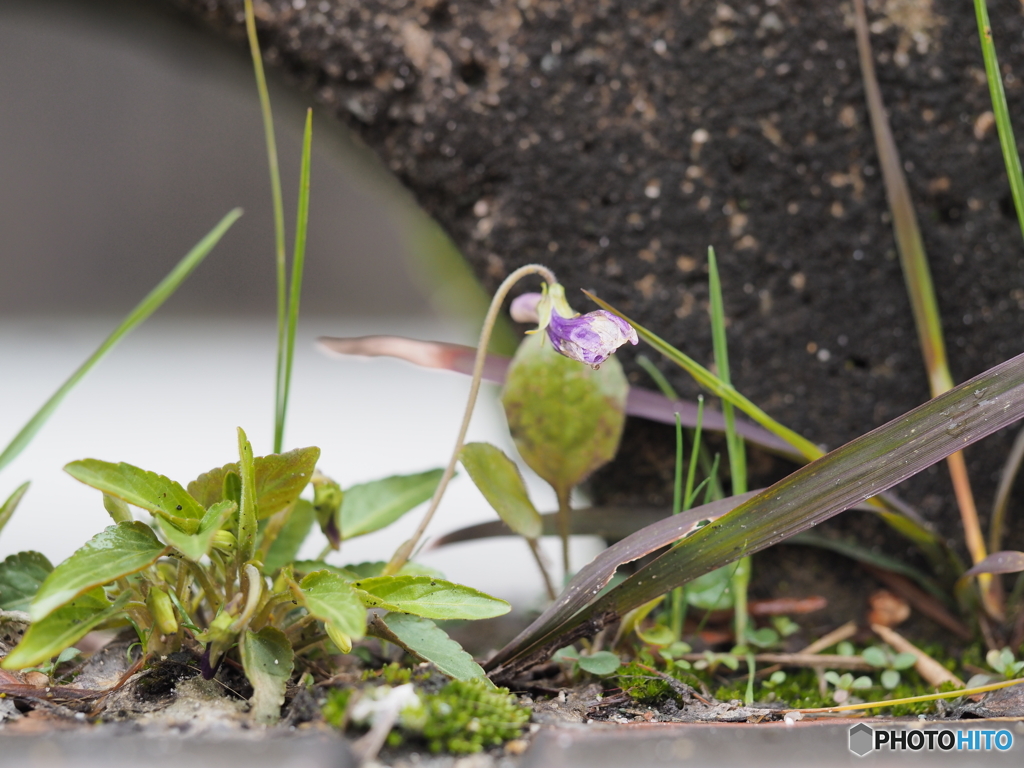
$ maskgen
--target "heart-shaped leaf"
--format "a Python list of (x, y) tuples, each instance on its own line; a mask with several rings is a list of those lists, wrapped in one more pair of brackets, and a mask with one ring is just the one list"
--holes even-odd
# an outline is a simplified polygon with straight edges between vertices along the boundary
[(53, 570), (53, 567), (45, 556), (38, 552), (27, 551), (8, 556), (0, 565), (0, 611), (27, 611), (32, 598), (36, 595), (41, 584)]
[[(254, 458), (256, 504), (260, 520), (268, 517), (294, 503), (310, 480), (320, 455), (320, 448), (308, 447), (261, 457)], [(206, 507), (225, 499), (224, 490), (225, 477), (230, 474), (239, 475), (239, 466), (236, 462), (209, 471), (188, 484), (188, 490), (200, 504)]]
[(93, 538), (54, 569), (44, 581), (31, 604), (29, 612), (33, 622), (38, 622), (62, 605), (94, 588), (139, 571), (156, 562), (166, 549), (149, 526), (140, 521), (110, 526)]
[(74, 478), (107, 494), (166, 519), (187, 533), (195, 533), (207, 510), (202, 506), (177, 483), (168, 478), (123, 462), (116, 464), (93, 459), (71, 462), (63, 468)]

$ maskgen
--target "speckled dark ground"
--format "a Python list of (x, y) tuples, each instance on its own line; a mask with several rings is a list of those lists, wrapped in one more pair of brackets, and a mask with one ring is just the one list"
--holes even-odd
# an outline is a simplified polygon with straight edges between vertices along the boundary
[[(710, 360), (705, 257), (708, 245), (717, 247), (725, 285), (734, 378), (740, 389), (780, 420), (818, 442), (836, 446), (916, 406), (927, 397), (927, 388), (884, 200), (860, 82), (849, 3), (785, 0), (723, 3), (712, 0), (488, 0), (272, 0), (256, 3), (265, 56), (352, 128), (445, 227), (490, 288), (520, 264), (541, 260), (554, 268), (570, 290), (589, 288), (701, 360)], [(923, 229), (944, 318), (954, 377), (961, 381), (1023, 350), (1024, 260), (996, 139), (971, 3), (946, 0), (878, 0), (869, 4), (878, 73)], [(623, 459), (595, 482), (599, 497), (663, 499), (672, 436), (660, 428), (634, 425), (628, 430)], [(1013, 111), (1024, 127), (1022, 9), (1014, 0), (989, 2)], [(903, 492), (948, 535), (957, 536), (958, 522), (942, 467), (926, 473)], [(242, 0), (172, 0), (177, 7), (204, 21), (242, 47)], [(968, 454), (978, 498), (985, 510), (1010, 436), (1003, 434)], [(696, 392), (683, 375), (669, 373), (681, 392)], [(1009, 544), (1022, 546), (1020, 526)]]

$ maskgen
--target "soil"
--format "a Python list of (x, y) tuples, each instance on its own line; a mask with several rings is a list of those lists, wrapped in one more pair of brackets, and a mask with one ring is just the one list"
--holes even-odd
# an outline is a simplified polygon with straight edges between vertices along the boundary
[[(570, 292), (587, 287), (700, 360), (711, 360), (704, 253), (713, 244), (722, 263), (734, 379), (740, 389), (778, 419), (814, 440), (835, 447), (927, 400), (926, 381), (896, 253), (863, 97), (849, 3), (778, 0), (746, 4), (698, 0), (600, 0), (572, 5), (544, 0), (495, 0), (485, 6), (441, 0), (339, 0), (330, 4), (271, 0), (256, 3), (265, 56), (355, 131), (449, 233), (490, 289), (514, 267), (537, 260), (553, 267)], [(942, 0), (876, 0), (868, 5), (878, 76), (916, 204), (944, 318), (953, 375), (961, 381), (1021, 351), (1024, 310), (1024, 260), (994, 128), (971, 4)], [(594, 480), (598, 500), (665, 500), (665, 472), (651, 474), (648, 466), (671, 464), (670, 431), (642, 429), (629, 431), (616, 466)], [(1019, 3), (1002, 0), (990, 8), (1013, 116), (1022, 117), (1023, 17)], [(910, 483), (905, 493), (948, 537), (959, 538), (957, 516), (944, 474), (937, 469)], [(241, 0), (173, 0), (177, 6), (242, 45)], [(1010, 436), (1003, 435), (968, 453), (980, 506), (986, 509)], [(696, 394), (682, 372), (666, 371), (682, 393)], [(1024, 530), (1018, 525), (1008, 544), (1019, 547)]]

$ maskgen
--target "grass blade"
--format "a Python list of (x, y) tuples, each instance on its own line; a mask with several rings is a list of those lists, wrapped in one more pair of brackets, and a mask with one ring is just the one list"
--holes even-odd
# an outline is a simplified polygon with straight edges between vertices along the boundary
[(1024, 236), (1024, 177), (1009, 115), (1008, 107), (995, 48), (985, 0), (975, 0), (974, 3), (987, 79), (990, 91), (1000, 144), (1019, 224)]
[(588, 291), (583, 292), (602, 308), (613, 313), (629, 322), (641, 337), (670, 360), (680, 366), (701, 386), (724, 401), (738, 408), (771, 433), (794, 447), (806, 460), (811, 461), (820, 457), (824, 452), (810, 441), (776, 421), (733, 387), (685, 354)]
[[(639, 335), (667, 358), (681, 367), (703, 387), (724, 400), (730, 402), (776, 437), (789, 443), (809, 462), (824, 455), (824, 451), (813, 443), (779, 423), (731, 386), (688, 356), (596, 296), (584, 291), (599, 306), (624, 319), (632, 325)], [(871, 504), (885, 522), (923, 549), (938, 571), (949, 576), (950, 566), (956, 562), (951, 552), (925, 522), (909, 508), (887, 496), (871, 500)]]
[(595, 633), (630, 610), (698, 576), (791, 537), (895, 485), (931, 465), (1024, 416), (1024, 355), (1020, 355), (982, 374), (806, 466), (698, 530), (578, 613), (568, 608), (548, 618), (547, 628), (532, 629), (501, 651), (491, 663), (504, 665), (498, 676), (506, 676), (582, 636)]
[(300, 186), (297, 210), (296, 233), (292, 261), (292, 272), (290, 282), (290, 292), (287, 308), (287, 330), (284, 354), (284, 364), (279, 385), (279, 391), (275, 424), (274, 451), (279, 454), (283, 448), (283, 439), (290, 389), (290, 384), (294, 358), (295, 341), (299, 311), (308, 228), (312, 129), (312, 109), (307, 114), (304, 132), (300, 176)]
[(45, 403), (14, 438), (0, 456), (0, 471), (16, 458), (53, 413), (67, 394), (120, 340), (145, 320), (175, 292), (181, 284), (205, 258), (229, 228), (242, 214), (241, 209), (234, 209), (223, 218), (134, 309), (99, 347)]
[(287, 297), (286, 238), (282, 189), (271, 105), (258, 41), (252, 0), (245, 0), (244, 9), (247, 34), (260, 103), (265, 135), (270, 178), (275, 236), (275, 257), (277, 292), (277, 319), (278, 323), (277, 346), (275, 409), (275, 454), (281, 450), (277, 442), (279, 417), (282, 411), (282, 397), (284, 386), (286, 361), (285, 354), (287, 327)]

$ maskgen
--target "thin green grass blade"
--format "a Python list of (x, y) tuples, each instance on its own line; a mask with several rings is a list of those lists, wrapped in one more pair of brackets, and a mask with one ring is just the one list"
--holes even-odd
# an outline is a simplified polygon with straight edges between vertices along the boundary
[(245, 0), (244, 9), (247, 34), (260, 103), (265, 135), (270, 178), (275, 236), (275, 256), (277, 291), (277, 319), (278, 323), (277, 344), (275, 411), (275, 453), (279, 453), (281, 448), (277, 441), (277, 426), (283, 410), (282, 402), (285, 374), (285, 344), (287, 329), (287, 282), (286, 259), (286, 235), (284, 217), (283, 197), (272, 112), (257, 34), (252, 0)]
[[(810, 462), (824, 455), (824, 451), (803, 437), (774, 420), (748, 399), (707, 369), (679, 350), (621, 312), (589, 292), (584, 291), (597, 305), (628, 321), (641, 337), (670, 360), (681, 367), (702, 386), (713, 394), (734, 405), (771, 433), (790, 444)], [(910, 509), (885, 497), (873, 501), (878, 513), (886, 523), (921, 547), (938, 570), (946, 574), (952, 561), (951, 552), (925, 522)]]
[[(719, 378), (727, 385), (731, 385), (731, 381), (726, 332), (724, 302), (716, 257), (713, 247), (708, 248), (710, 310), (714, 359)], [(747, 476), (745, 447), (741, 436), (737, 434), (735, 408), (730, 402), (722, 402), (725, 433), (730, 470), (732, 493), (735, 497), (747, 492)], [(753, 564), (748, 556), (739, 560), (730, 581), (734, 603), (734, 627), (737, 646), (746, 646), (749, 617), (747, 603), (747, 597)], [(747, 655), (749, 673), (745, 700), (748, 705), (754, 701), (753, 684), (756, 666), (752, 652), (748, 650)]]
[(21, 500), (27, 492), (31, 483), (27, 481), (14, 491), (0, 507), (0, 530), (1, 532), (13, 515)]
[(308, 229), (312, 128), (312, 109), (307, 114), (304, 130), (295, 241), (292, 257), (292, 272), (290, 282), (290, 292), (287, 310), (287, 333), (282, 388), (279, 398), (279, 410), (276, 418), (274, 443), (276, 454), (282, 450), (284, 430), (290, 391), (290, 385), (294, 359), (295, 342), (299, 312)]
[(228, 229), (242, 214), (241, 209), (234, 209), (223, 218), (135, 308), (99, 347), (48, 400), (13, 439), (0, 456), (0, 471), (16, 458), (53, 413), (64, 398), (83, 377), (124, 337), (145, 320), (174, 293), (181, 284), (207, 256)]
[(803, 456), (810, 462), (823, 455), (823, 451), (808, 440), (773, 419), (756, 405), (720, 378), (685, 354), (588, 291), (583, 292), (602, 308), (622, 318), (631, 324), (640, 336), (667, 358), (681, 367), (701, 386), (724, 401), (738, 408), (771, 433), (793, 446)]
[(986, 73), (990, 91), (1000, 144), (1019, 224), (1024, 236), (1024, 177), (1009, 115), (1008, 107), (995, 48), (985, 0), (975, 0), (974, 3)]
[[(731, 381), (726, 334), (724, 304), (720, 278), (714, 249), (709, 247), (708, 254), (710, 305), (713, 351), (718, 377), (724, 385), (731, 387)], [(736, 426), (735, 407), (730, 401), (723, 401), (722, 405), (732, 486), (732, 495), (739, 495), (746, 492), (746, 463), (742, 437), (737, 433)]]
[(811, 463), (699, 529), (595, 601), (576, 613), (567, 601), (557, 613), (546, 615), (544, 626), (527, 632), (492, 658), (491, 667), (501, 664), (500, 678), (525, 666), (582, 636), (593, 633), (646, 602), (709, 571), (776, 544), (866, 500), (1024, 416), (1024, 355), (1017, 356)]

